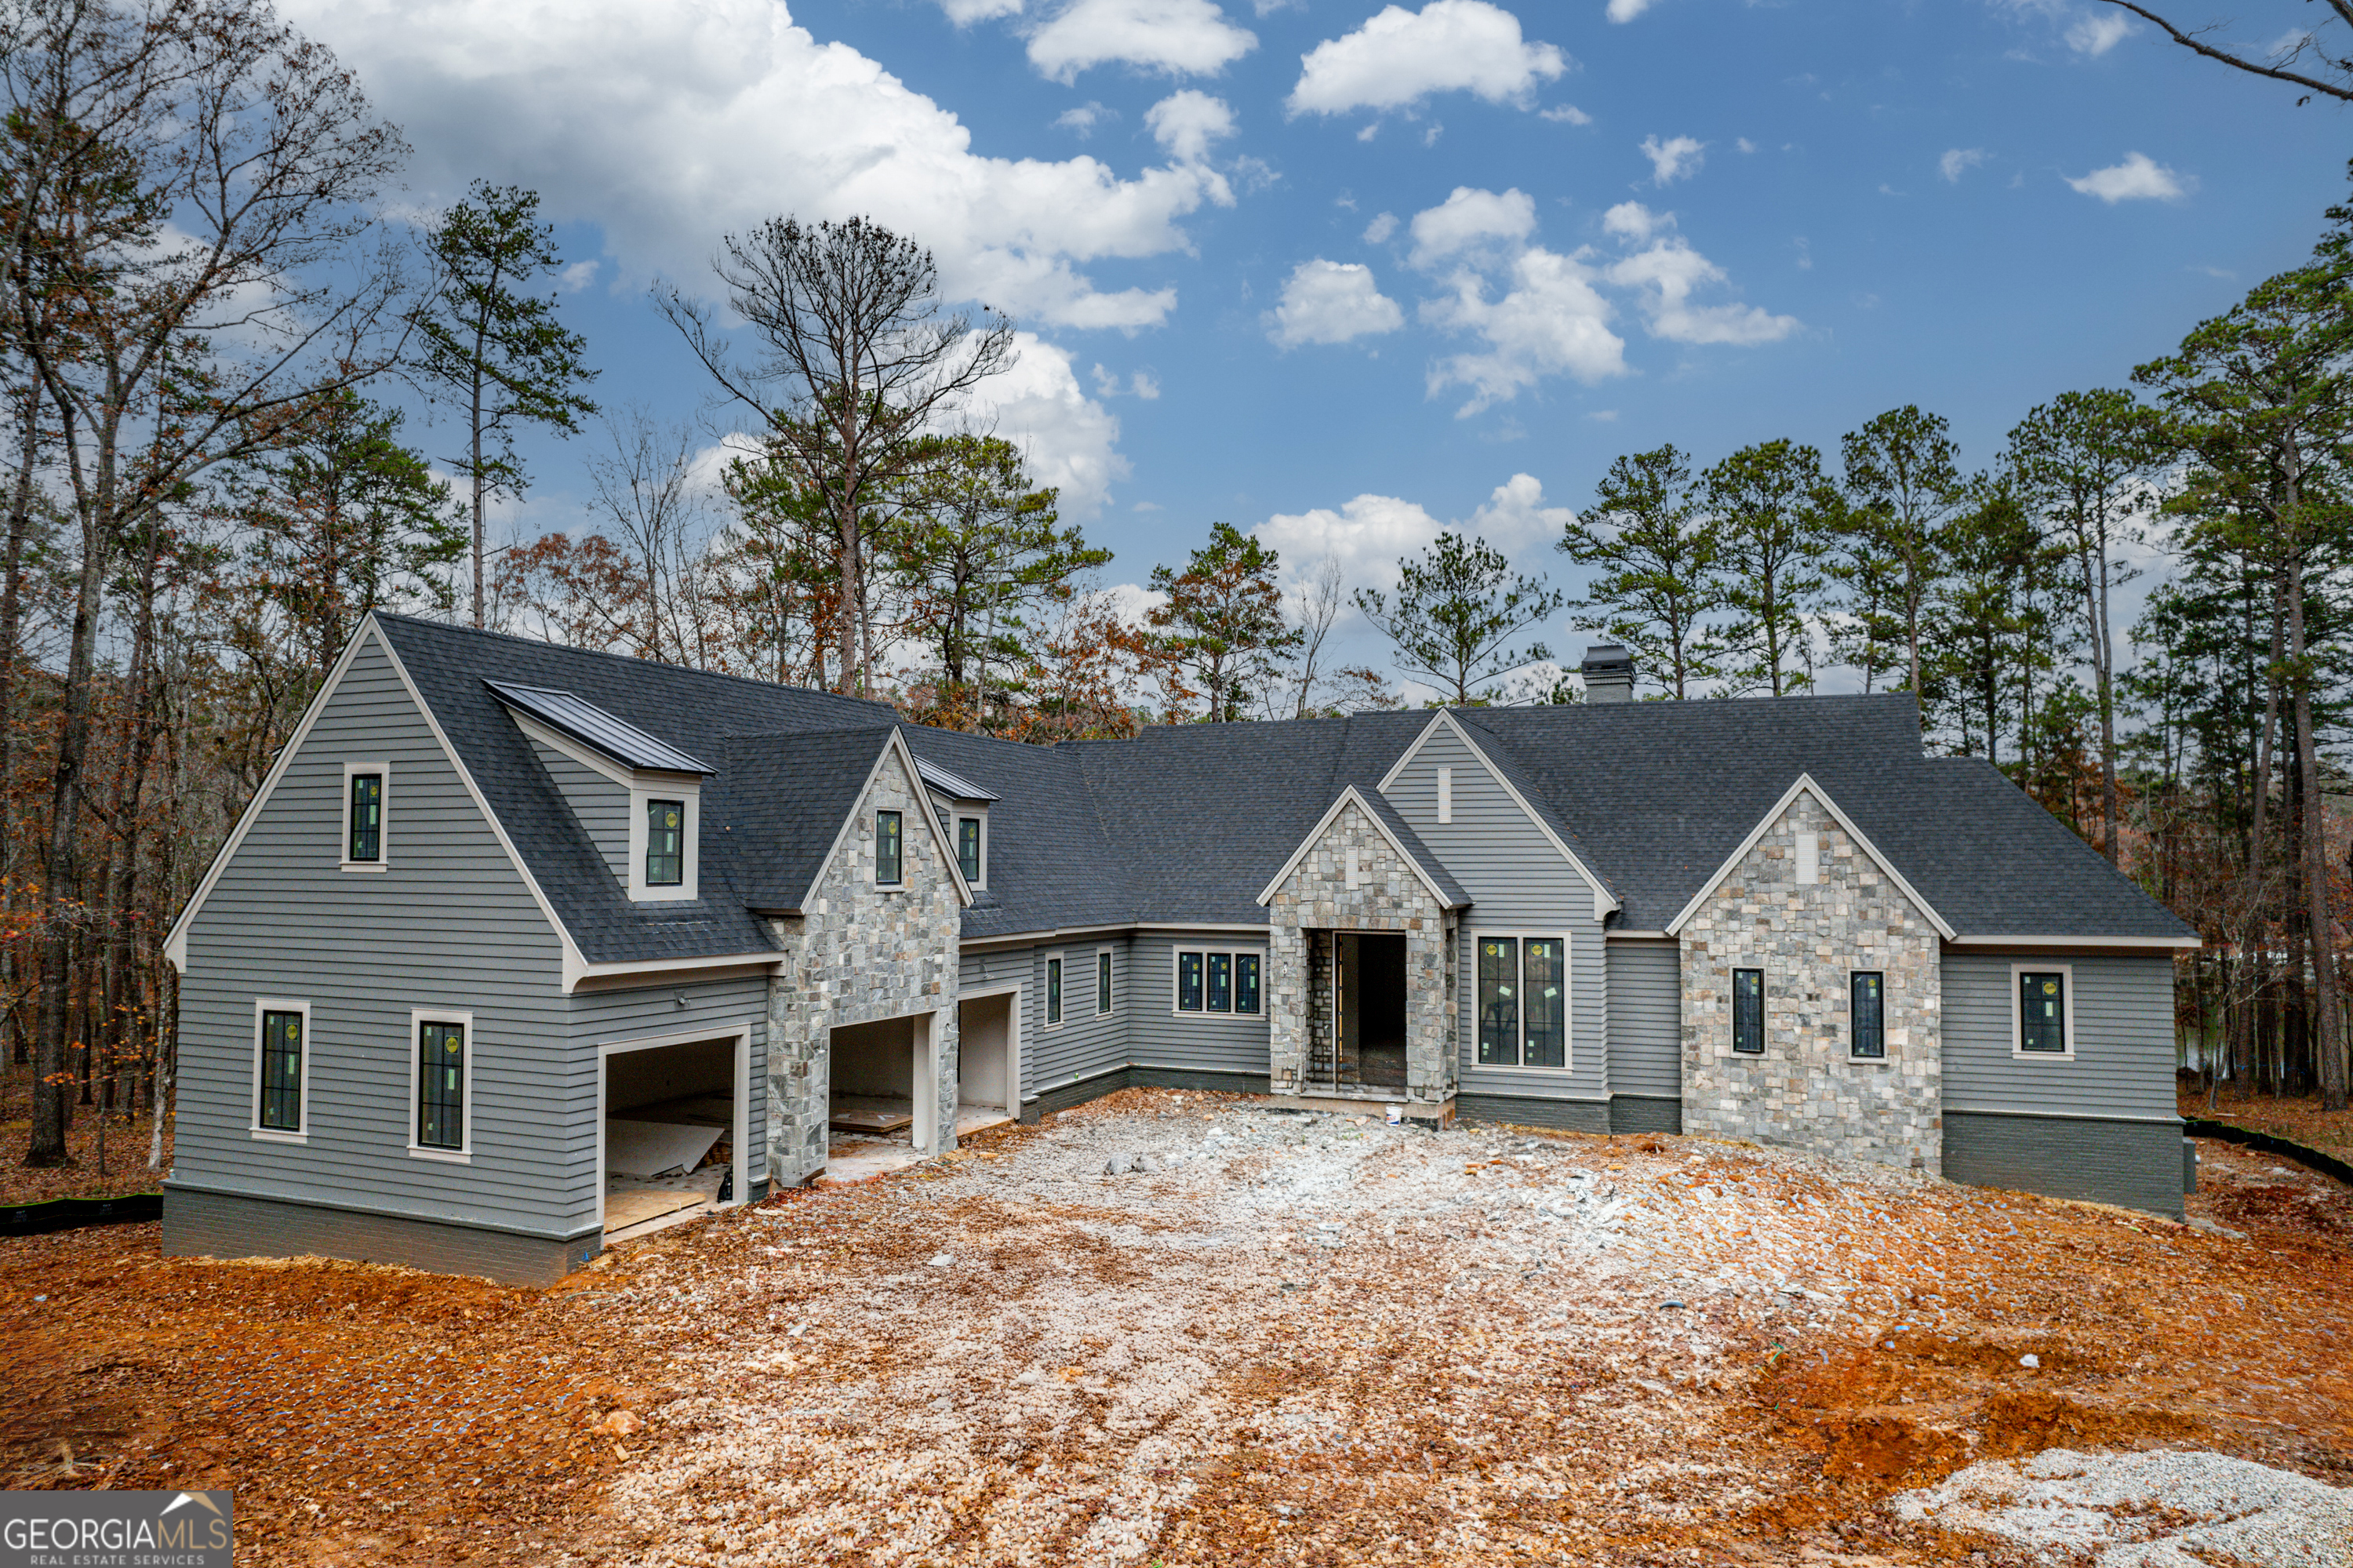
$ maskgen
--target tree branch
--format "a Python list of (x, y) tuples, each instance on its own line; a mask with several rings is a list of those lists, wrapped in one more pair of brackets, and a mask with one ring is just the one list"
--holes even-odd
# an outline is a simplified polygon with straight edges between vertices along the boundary
[[(2281, 67), (2259, 63), (2214, 47), (2194, 34), (2183, 30), (2135, 0), (2105, 0), (2157, 26), (2176, 43), (2198, 54), (2252, 74), (2286, 82), (2347, 102), (2353, 102), (2353, 86), (2334, 85)], [(2348, 9), (2337, 0), (2330, 0), (2331, 6), (2343, 17)]]

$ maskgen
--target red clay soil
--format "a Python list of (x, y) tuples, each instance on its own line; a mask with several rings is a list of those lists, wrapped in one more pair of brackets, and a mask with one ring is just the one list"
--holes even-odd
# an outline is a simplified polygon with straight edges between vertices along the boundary
[(2218, 1085), (2213, 1109), (2209, 1109), (2206, 1090), (2185, 1081), (2179, 1088), (2179, 1115), (2218, 1120), (2287, 1139), (2353, 1162), (2353, 1111), (2324, 1112), (2317, 1096), (2286, 1097), (2244, 1093), (2229, 1084)]
[[(1875, 1501), (1981, 1458), (2064, 1447), (2189, 1445), (2353, 1483), (2353, 1192), (2209, 1141), (2196, 1229), (2094, 1206), (1931, 1185), (1881, 1232), (1823, 1230), (1820, 1249), (1862, 1258), (1857, 1311), (1823, 1334), (1727, 1329), (1740, 1364), (1659, 1391), (1653, 1411), (1580, 1404), (1577, 1389), (1626, 1388), (1589, 1347), (1508, 1345), (1510, 1301), (1475, 1298), (1495, 1329), (1398, 1337), (1378, 1351), (1338, 1342), (1314, 1314), (1394, 1292), (1408, 1306), (1429, 1291), (1410, 1276), (1316, 1287), (1222, 1396), (1240, 1413), (1221, 1448), (1186, 1466), (1187, 1500), (1171, 1506), (1139, 1562), (1173, 1563), (1952, 1562), (2023, 1563), (2024, 1555), (1891, 1524)], [(849, 1298), (939, 1244), (905, 1199), (921, 1174), (823, 1193), (796, 1193), (659, 1236), (546, 1292), (315, 1259), (276, 1266), (161, 1258), (156, 1226), (111, 1227), (0, 1244), (0, 1487), (234, 1488), (241, 1564), (528, 1564), (573, 1554), (660, 1562), (731, 1561), (715, 1535), (652, 1540), (608, 1510), (612, 1487), (633, 1467), (676, 1471), (711, 1427), (661, 1414), (765, 1394), (731, 1352), (756, 1335), (784, 1351), (783, 1315), (738, 1304), (742, 1280), (770, 1271), (787, 1234), (845, 1238), (795, 1254), (837, 1299)], [(1371, 1378), (1358, 1393), (1384, 1423), (1377, 1435), (1311, 1451), (1268, 1445), (1279, 1405)], [(1584, 1141), (1629, 1182), (1655, 1162), (1665, 1182), (1761, 1179), (1697, 1140)], [(1609, 1502), (1630, 1461), (1742, 1455), (1736, 1473), (1698, 1466), (1675, 1506)], [(1121, 1255), (1090, 1238), (1039, 1266), (1132, 1288)], [(1828, 1181), (1796, 1173), (1774, 1192), (1794, 1225), (1836, 1203)], [(1039, 1463), (1064, 1467), (1075, 1508), (1097, 1456), (1077, 1449)], [(691, 1312), (635, 1317), (631, 1300), (677, 1286)], [(1641, 1454), (1592, 1440), (1600, 1415), (1628, 1417)], [(1034, 1134), (1016, 1128), (962, 1159), (984, 1162)], [(1475, 1508), (1478, 1541), (1449, 1533)]]

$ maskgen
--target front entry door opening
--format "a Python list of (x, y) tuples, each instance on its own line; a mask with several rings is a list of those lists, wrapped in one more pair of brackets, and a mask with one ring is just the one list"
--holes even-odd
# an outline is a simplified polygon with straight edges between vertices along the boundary
[(1367, 1088), (1402, 1091), (1407, 1086), (1407, 938), (1400, 933), (1338, 931), (1332, 934), (1334, 962), (1332, 1050), (1327, 1064), (1327, 1086), (1336, 1090)]

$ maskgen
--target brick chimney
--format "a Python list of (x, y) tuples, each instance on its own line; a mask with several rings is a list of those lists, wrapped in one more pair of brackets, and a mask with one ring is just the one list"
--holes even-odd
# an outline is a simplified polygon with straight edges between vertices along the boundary
[(1588, 703), (1609, 703), (1631, 701), (1633, 695), (1634, 675), (1632, 658), (1626, 648), (1612, 643), (1589, 647), (1580, 665)]

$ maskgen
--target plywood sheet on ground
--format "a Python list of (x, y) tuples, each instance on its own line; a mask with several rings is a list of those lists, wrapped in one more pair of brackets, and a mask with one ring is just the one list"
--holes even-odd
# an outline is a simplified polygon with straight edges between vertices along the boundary
[(837, 1096), (829, 1104), (829, 1123), (832, 1128), (849, 1131), (885, 1134), (906, 1130), (913, 1126), (913, 1103), (903, 1100)]
[(707, 1125), (641, 1121), (616, 1118), (606, 1121), (606, 1166), (610, 1174), (647, 1179), (671, 1170), (691, 1171), (720, 1138), (723, 1128)]
[(606, 1230), (608, 1234), (704, 1202), (704, 1195), (698, 1191), (632, 1190), (608, 1192), (606, 1202)]

